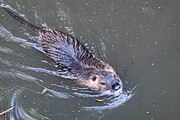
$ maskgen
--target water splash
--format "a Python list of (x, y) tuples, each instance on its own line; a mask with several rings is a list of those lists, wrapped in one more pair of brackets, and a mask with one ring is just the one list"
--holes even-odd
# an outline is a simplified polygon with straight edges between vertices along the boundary
[(103, 110), (114, 109), (122, 105), (126, 102), (133, 97), (134, 94), (132, 94), (132, 91), (128, 91), (128, 93), (124, 92), (124, 93), (119, 94), (119, 96), (114, 96), (107, 98), (105, 98), (109, 101), (105, 103), (104, 104), (106, 105), (96, 106), (83, 106), (84, 109), (90, 111), (88, 110), (102, 111)]

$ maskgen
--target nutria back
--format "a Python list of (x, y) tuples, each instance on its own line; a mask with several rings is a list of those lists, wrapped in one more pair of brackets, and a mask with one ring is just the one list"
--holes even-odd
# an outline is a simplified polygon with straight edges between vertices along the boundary
[(41, 32), (39, 33), (40, 35), (40, 42), (42, 45), (43, 49), (49, 57), (53, 59), (56, 63), (58, 65), (62, 67), (66, 67), (70, 70), (76, 69), (77, 70), (82, 70), (79, 68), (86, 67), (91, 67), (99, 69), (105, 69), (106, 63), (94, 57), (94, 55), (87, 50), (79, 41), (71, 36), (64, 33), (60, 31), (58, 31), (48, 28), (43, 28)]

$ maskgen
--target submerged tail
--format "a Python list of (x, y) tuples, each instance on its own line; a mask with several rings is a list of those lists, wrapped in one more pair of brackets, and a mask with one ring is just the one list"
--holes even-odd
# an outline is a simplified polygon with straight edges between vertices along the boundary
[(21, 17), (19, 16), (15, 13), (14, 13), (7, 8), (3, 7), (3, 8), (8, 14), (21, 23), (27, 27), (31, 29), (36, 32), (38, 32), (42, 30), (43, 29), (30, 23)]

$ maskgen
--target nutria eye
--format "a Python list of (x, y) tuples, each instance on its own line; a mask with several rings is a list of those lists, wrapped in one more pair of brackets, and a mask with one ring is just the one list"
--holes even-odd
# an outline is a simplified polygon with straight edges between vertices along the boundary
[(104, 84), (106, 83), (102, 82), (99, 84), (106, 85)]
[(93, 76), (92, 79), (94, 81), (98, 78), (95, 76)]

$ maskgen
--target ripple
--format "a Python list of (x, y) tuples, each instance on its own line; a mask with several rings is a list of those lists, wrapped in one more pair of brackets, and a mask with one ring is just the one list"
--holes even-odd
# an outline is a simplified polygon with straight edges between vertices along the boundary
[[(44, 94), (41, 93), (41, 91), (36, 91), (32, 89), (24, 88), (25, 87), (21, 88), (15, 88), (11, 90), (10, 105), (10, 106), (14, 106), (14, 111), (10, 113), (10, 120), (21, 119), (29, 120), (36, 119), (47, 119), (45, 120), (52, 119), (55, 115), (57, 119), (58, 118), (65, 115), (66, 113), (71, 114), (71, 112), (75, 112), (76, 115), (78, 115), (78, 112), (82, 112), (87, 113), (90, 111), (96, 111), (99, 113), (106, 110), (113, 109), (114, 109), (122, 105), (126, 102), (133, 97), (134, 93), (131, 91), (124, 92), (117, 96), (110, 96), (100, 93), (90, 92), (88, 95), (88, 89), (84, 89), (86, 92), (86, 94), (82, 94), (81, 92), (78, 92), (78, 89), (82, 90), (82, 88), (77, 88), (76, 92), (69, 90), (66, 92), (60, 92), (56, 90), (47, 89), (47, 92)], [(104, 99), (104, 101), (102, 102), (98, 102), (95, 100), (99, 98)], [(64, 88), (63, 88), (61, 85), (61, 89), (66, 89)], [(82, 116), (82, 113), (79, 115)], [(58, 115), (56, 114), (59, 113)]]
[(4, 47), (0, 47), (0, 52), (8, 54), (13, 54), (13, 52), (10, 48)]
[(28, 90), (24, 88), (19, 88), (21, 89), (16, 89), (12, 94), (11, 100), (10, 103), (11, 106), (14, 106), (14, 112), (11, 112), (10, 116), (10, 120), (14, 120), (18, 119), (18, 120), (22, 119), (25, 120), (40, 119), (50, 119), (38, 113), (35, 108), (32, 108), (26, 109), (25, 105), (23, 105), (24, 100), (23, 102), (22, 98), (26, 97), (23, 95), (25, 95), (24, 93), (28, 91)]
[[(87, 88), (84, 88), (78, 87), (78, 85), (74, 87), (75, 86), (70, 86), (65, 83), (53, 83), (53, 80), (52, 83), (47, 87), (48, 86), (44, 86), (44, 88), (48, 88), (47, 89), (46, 95), (55, 98), (59, 98), (61, 102), (61, 99), (68, 99), (66, 100), (72, 99), (69, 101), (76, 101), (74, 104), (74, 102), (72, 103), (75, 107), (77, 102), (83, 104), (79, 109), (83, 109), (88, 111), (92, 110), (93, 111), (99, 111), (117, 108), (118, 107), (122, 105), (133, 97), (135, 93), (133, 91), (135, 90), (128, 90), (118, 93), (120, 94), (114, 95), (109, 95), (105, 93), (99, 93), (92, 91)], [(49, 70), (44, 68), (37, 68), (25, 66), (23, 66), (21, 67), (27, 70), (31, 70), (35, 72), (40, 72), (49, 74), (55, 76), (59, 76), (56, 71)], [(96, 99), (101, 99), (105, 100), (103, 101), (98, 105), (95, 104), (97, 104)], [(65, 80), (67, 83), (67, 81), (71, 81), (73, 80)], [(80, 102), (81, 99), (83, 99), (83, 102)], [(20, 75), (20, 77), (23, 77), (23, 75)], [(92, 102), (87, 102), (87, 101), (91, 101)], [(46, 82), (45, 80), (44, 82)], [(73, 83), (75, 82), (71, 82)], [(41, 86), (43, 87), (43, 85)]]
[(12, 64), (6, 59), (0, 57), (0, 63), (5, 65), (8, 66), (12, 66)]
[(52, 90), (48, 89), (48, 91), (51, 95), (55, 97), (67, 99), (72, 98), (74, 97), (68, 93), (59, 92)]
[(2, 26), (0, 24), (0, 37), (5, 38), (5, 40), (8, 40), (13, 38), (13, 35), (7, 30)]
[[(52, 96), (60, 98), (71, 99), (71, 101), (77, 101), (83, 104), (84, 105), (80, 106), (82, 110), (83, 109), (89, 111), (93, 110), (98, 111), (100, 111), (112, 109), (116, 108), (122, 105), (133, 97), (135, 93), (134, 94), (134, 90), (122, 91), (124, 92), (117, 94), (119, 95), (109, 95), (105, 93), (99, 93), (89, 90), (91, 89), (85, 88), (74, 87), (63, 85), (56, 85), (50, 84), (57, 87), (56, 89), (57, 91), (48, 89)], [(97, 107), (97, 99), (103, 99), (103, 101)], [(63, 89), (66, 89), (66, 92), (59, 92), (58, 93), (58, 88)], [(79, 101), (83, 99), (83, 102), (81, 102)], [(91, 101), (92, 102), (87, 102), (87, 101)], [(77, 103), (73, 104), (76, 105)], [(63, 91), (65, 90), (61, 90)]]
[(122, 93), (118, 96), (114, 97), (111, 98), (111, 97), (107, 100), (110, 100), (106, 103), (104, 104), (106, 105), (98, 106), (83, 106), (84, 109), (89, 111), (90, 110), (102, 111), (103, 110), (114, 109), (122, 105), (126, 102), (133, 97), (134, 94), (131, 93), (133, 91), (129, 91), (130, 93)]
[(30, 70), (36, 72), (44, 73), (56, 76), (60, 76), (64, 78), (73, 79), (75, 79), (72, 74), (70, 74), (67, 70), (59, 69), (55, 71), (46, 69), (47, 68), (39, 68), (33, 67), (22, 65), (21, 64), (21, 68), (28, 70)]

